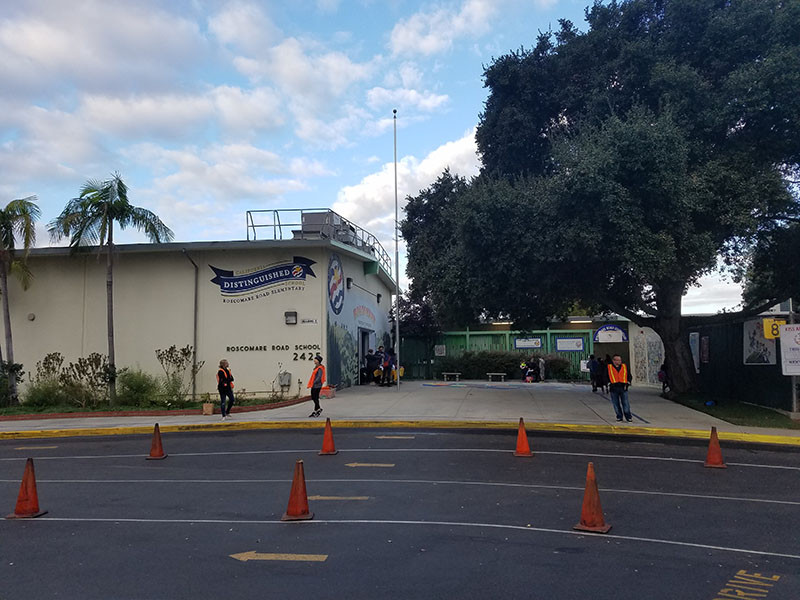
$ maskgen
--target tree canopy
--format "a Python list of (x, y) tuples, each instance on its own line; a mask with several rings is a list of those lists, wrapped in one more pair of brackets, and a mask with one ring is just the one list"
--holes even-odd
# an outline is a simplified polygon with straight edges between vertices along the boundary
[[(574, 302), (606, 308), (654, 329), (661, 335), (677, 392), (696, 386), (686, 331), (690, 320), (681, 316), (681, 297), (700, 276), (714, 269), (720, 255), (732, 266), (743, 267), (748, 256), (764, 261), (770, 239), (786, 248), (782, 233), (800, 213), (797, 194), (790, 181), (800, 165), (800, 4), (775, 0), (628, 0), (595, 4), (586, 11), (588, 30), (582, 34), (569, 21), (561, 21), (559, 31), (540, 34), (535, 47), (502, 56), (485, 69), (485, 82), (490, 91), (476, 136), (483, 164), (482, 175), (469, 183), (446, 172), (430, 187), (409, 201), (403, 231), (409, 246), (409, 275), (442, 313), (464, 322), (484, 313), (510, 317), (521, 324), (560, 313)], [(763, 284), (748, 297), (752, 309), (780, 300), (784, 289)]]

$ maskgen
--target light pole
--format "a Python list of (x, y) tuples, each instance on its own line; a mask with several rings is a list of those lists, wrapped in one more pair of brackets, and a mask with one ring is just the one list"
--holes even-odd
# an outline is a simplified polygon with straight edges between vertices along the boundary
[(400, 337), (399, 333), (400, 305), (399, 268), (399, 212), (398, 195), (397, 172), (397, 109), (393, 109), (394, 143), (394, 183), (395, 205), (395, 284), (395, 365), (397, 377), (397, 391), (400, 391)]

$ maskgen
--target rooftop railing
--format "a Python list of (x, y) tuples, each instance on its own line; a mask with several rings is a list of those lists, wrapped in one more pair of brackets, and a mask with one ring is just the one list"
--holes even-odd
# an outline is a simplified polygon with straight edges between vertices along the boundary
[(390, 257), (375, 236), (329, 209), (310, 208), (306, 209), (256, 210), (247, 211), (247, 241), (260, 239), (273, 240), (309, 240), (330, 239), (349, 245), (373, 256), (390, 276), (392, 272), (392, 265)]

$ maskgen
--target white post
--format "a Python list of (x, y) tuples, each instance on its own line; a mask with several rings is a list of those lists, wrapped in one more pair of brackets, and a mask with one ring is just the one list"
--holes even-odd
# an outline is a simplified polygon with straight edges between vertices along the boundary
[(396, 118), (397, 110), (393, 108), (394, 142), (394, 175), (395, 209), (395, 277), (396, 281), (395, 300), (395, 364), (397, 379), (397, 391), (400, 391), (400, 336), (399, 332), (400, 308), (399, 266), (399, 210), (398, 195), (397, 172), (397, 137)]
[[(793, 413), (800, 412), (800, 405), (798, 404), (797, 381), (797, 376), (793, 375), (791, 377), (792, 399), (792, 407), (791, 409)], [(790, 296), (789, 301), (789, 324), (795, 324), (794, 311), (793, 300)]]

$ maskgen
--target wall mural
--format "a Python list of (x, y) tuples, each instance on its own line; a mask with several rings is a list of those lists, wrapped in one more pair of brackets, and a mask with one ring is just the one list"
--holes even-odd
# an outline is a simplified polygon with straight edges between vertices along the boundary
[(358, 331), (359, 327), (375, 332), (377, 345), (382, 344), (388, 348), (391, 344), (386, 313), (379, 306), (371, 293), (367, 291), (346, 290), (346, 274), (340, 257), (336, 254), (331, 254), (328, 266), (327, 287), (328, 291), (327, 364), (327, 375), (331, 386), (348, 387), (357, 383), (359, 371), (358, 356)]

